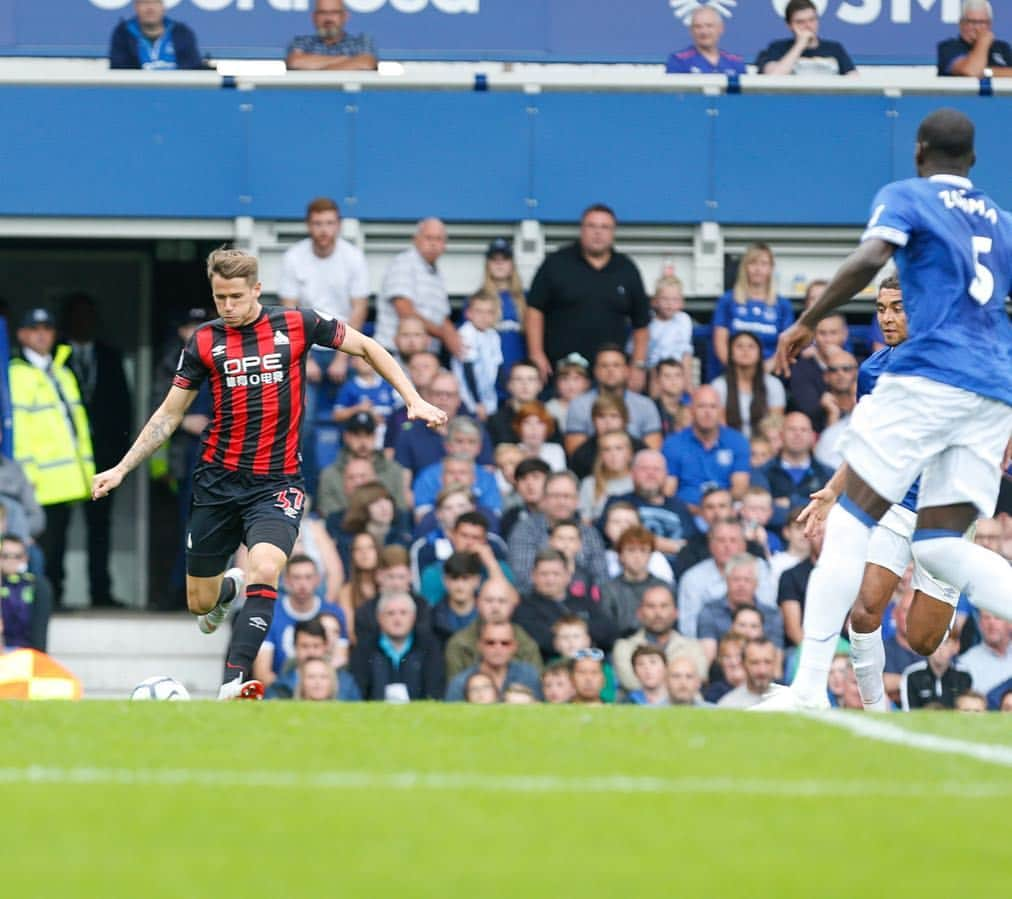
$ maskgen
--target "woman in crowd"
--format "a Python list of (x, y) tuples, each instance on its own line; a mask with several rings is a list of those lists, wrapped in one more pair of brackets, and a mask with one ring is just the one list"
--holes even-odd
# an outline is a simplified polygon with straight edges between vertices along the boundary
[[(594, 463), (597, 457), (600, 437), (608, 433), (628, 431), (629, 419), (628, 409), (622, 399), (602, 394), (594, 402), (591, 409), (591, 417), (594, 434), (572, 454), (569, 460), (569, 469), (581, 479), (592, 474)], [(633, 438), (633, 449), (636, 453), (645, 446), (640, 440)]]
[[(622, 575), (623, 569), (616, 547), (622, 534), (629, 528), (642, 525), (642, 521), (636, 507), (628, 501), (618, 500), (607, 507), (602, 528), (607, 548), (606, 559), (608, 575), (613, 578)], [(648, 566), (648, 573), (670, 584), (674, 584), (675, 578), (671, 565), (661, 553), (655, 550), (650, 555)]]
[(555, 428), (555, 421), (540, 402), (532, 402), (521, 405), (516, 411), (513, 418), (513, 427), (518, 439), (518, 445), (527, 457), (542, 458), (554, 472), (566, 471), (566, 460), (564, 450), (558, 443), (548, 442), (548, 438)]
[(752, 332), (740, 331), (730, 339), (726, 372), (711, 382), (725, 408), (725, 421), (728, 426), (741, 432), (747, 437), (759, 432), (759, 424), (770, 413), (782, 415), (786, 405), (786, 395), (782, 382), (766, 372), (762, 363), (762, 349), (760, 341)]
[(580, 512), (586, 522), (590, 523), (600, 516), (609, 498), (632, 492), (633, 488), (631, 469), (633, 454), (632, 438), (623, 431), (615, 431), (602, 435), (598, 440), (598, 452), (591, 475), (583, 479), (580, 490)]
[(337, 693), (337, 677), (335, 669), (328, 660), (318, 657), (310, 657), (300, 665), (295, 700), (324, 701), (335, 700)]
[(496, 316), (496, 327), (500, 337), (503, 360), (500, 370), (499, 394), (501, 400), (507, 399), (508, 395), (502, 382), (511, 369), (514, 363), (526, 357), (526, 345), (524, 335), (524, 317), (526, 310), (526, 302), (522, 283), (514, 264), (512, 244), (505, 238), (495, 238), (489, 245), (487, 250), (483, 284), (478, 293), (498, 297), (500, 306)]
[(377, 597), (379, 592), (377, 577), (380, 547), (375, 537), (367, 531), (354, 536), (351, 544), (350, 577), (340, 590), (338, 604), (344, 613), (347, 625), (349, 641), (354, 643), (356, 638), (355, 625), (355, 613), (358, 608)]
[(352, 540), (358, 533), (369, 532), (381, 546), (392, 544), (408, 546), (410, 542), (410, 531), (404, 515), (399, 515), (389, 490), (380, 482), (372, 482), (357, 488), (350, 498), (348, 507), (341, 518), (336, 542), (343, 561), (348, 565)]
[(750, 331), (760, 339), (763, 358), (771, 361), (779, 334), (794, 322), (793, 308), (789, 300), (777, 294), (775, 290), (773, 253), (767, 245), (756, 242), (747, 249), (740, 263), (734, 288), (719, 297), (713, 316), (713, 350), (721, 366), (728, 364), (728, 348), (730, 337), (740, 331)]

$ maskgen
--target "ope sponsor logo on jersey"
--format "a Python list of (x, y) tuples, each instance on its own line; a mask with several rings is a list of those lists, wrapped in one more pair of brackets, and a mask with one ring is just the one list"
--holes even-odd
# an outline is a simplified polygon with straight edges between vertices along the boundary
[[(436, 10), (446, 13), (479, 13), (481, 0), (345, 0), (345, 7), (353, 13), (373, 13), (388, 5), (395, 11), (409, 14), (421, 12), (430, 5)], [(184, 5), (183, 0), (163, 0), (166, 10), (188, 5), (207, 12), (220, 12), (232, 7), (238, 11), (252, 11), (257, 8), (267, 8), (282, 12), (309, 12), (312, 8), (314, 0), (188, 0)], [(134, 0), (89, 0), (91, 5), (103, 10), (120, 10), (131, 5)]]
[(284, 378), (283, 363), (281, 353), (270, 353), (262, 356), (250, 356), (239, 358), (232, 358), (223, 360), (222, 369), (225, 375), (225, 385), (231, 388), (238, 387), (257, 386), (269, 384), (280, 384)]

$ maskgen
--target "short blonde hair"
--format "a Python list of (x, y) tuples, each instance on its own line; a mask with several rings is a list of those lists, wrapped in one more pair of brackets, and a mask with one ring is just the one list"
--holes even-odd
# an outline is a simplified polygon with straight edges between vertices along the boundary
[(250, 287), (258, 283), (258, 261), (256, 257), (241, 250), (225, 247), (221, 247), (211, 252), (207, 258), (207, 275), (210, 282), (215, 275), (228, 280), (242, 277)]

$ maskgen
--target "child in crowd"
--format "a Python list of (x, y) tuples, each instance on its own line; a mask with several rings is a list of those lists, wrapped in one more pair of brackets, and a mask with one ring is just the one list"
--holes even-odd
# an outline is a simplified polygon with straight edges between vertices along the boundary
[(601, 699), (606, 702), (614, 702), (617, 691), (617, 681), (611, 665), (603, 662), (604, 657), (601, 651), (592, 647), (592, 642), (587, 621), (577, 615), (563, 615), (552, 625), (553, 647), (560, 658), (572, 661), (590, 653), (599, 653), (604, 682), (602, 687), (599, 691)]
[(667, 660), (663, 651), (656, 646), (646, 644), (636, 647), (632, 655), (633, 670), (642, 687), (627, 694), (627, 703), (657, 707), (671, 705), (667, 684)]
[(774, 453), (769, 439), (761, 434), (757, 434), (752, 437), (750, 441), (750, 465), (752, 470), (756, 471), (773, 458)]
[(539, 700), (531, 688), (524, 684), (514, 682), (509, 684), (505, 689), (503, 693), (503, 702), (506, 704), (536, 704)]
[(569, 592), (573, 596), (588, 597), (597, 602), (601, 597), (599, 586), (585, 567), (577, 563), (576, 559), (582, 549), (582, 539), (578, 525), (574, 522), (564, 521), (554, 525), (551, 529), (548, 542), (550, 547), (559, 551), (565, 556), (570, 575)]
[(387, 419), (394, 410), (394, 392), (390, 385), (378, 375), (364, 357), (352, 356), (350, 362), (353, 373), (340, 389), (331, 417), (335, 422), (344, 423), (362, 411), (370, 413), (376, 421), (376, 449), (382, 449)]
[(468, 677), (465, 686), (465, 701), (473, 704), (495, 704), (499, 701), (497, 688), (495, 682), (488, 674), (478, 671)]
[(651, 379), (651, 391), (661, 419), (662, 432), (665, 436), (684, 429), (690, 422), (691, 395), (687, 392), (692, 379), (687, 376), (681, 363), (672, 357), (660, 361), (653, 369), (653, 375)]
[(548, 464), (552, 471), (565, 471), (567, 466), (565, 452), (560, 444), (550, 441), (556, 422), (544, 405), (536, 401), (520, 404), (513, 417), (513, 430), (516, 436), (517, 444), (527, 457), (541, 458)]
[(543, 497), (547, 478), (550, 472), (549, 466), (541, 459), (526, 458), (518, 464), (514, 472), (515, 491), (521, 503), (505, 510), (500, 525), (500, 535), (507, 540), (514, 526), (539, 511)]
[(556, 396), (549, 400), (546, 405), (547, 410), (556, 420), (558, 433), (564, 433), (567, 413), (571, 401), (589, 390), (591, 386), (589, 371), (590, 366), (588, 360), (578, 353), (572, 352), (558, 362), (556, 369), (555, 386)]
[(527, 457), (525, 453), (518, 445), (511, 443), (501, 443), (495, 447), (494, 454), (495, 476), (504, 511), (522, 505), (523, 501), (516, 491), (516, 479), (515, 474), (517, 465)]
[(729, 633), (720, 639), (715, 660), (711, 668), (708, 684), (703, 693), (704, 700), (715, 703), (724, 695), (744, 683), (746, 677), (743, 662), (745, 639), (738, 634)]
[(463, 347), (462, 358), (452, 358), (451, 368), (459, 383), (462, 402), (466, 410), (483, 421), (498, 409), (498, 396), (497, 383), (503, 359), (500, 335), (495, 326), (499, 305), (496, 297), (478, 293), (470, 298), (467, 309), (467, 321), (458, 328)]
[(773, 554), (783, 550), (783, 542), (777, 534), (766, 527), (773, 515), (773, 501), (769, 491), (759, 486), (751, 486), (747, 490), (741, 504), (740, 515), (744, 528), (746, 540), (754, 541), (764, 548), (767, 559)]
[(573, 681), (569, 669), (568, 659), (561, 659), (548, 664), (544, 669), (541, 675), (541, 688), (545, 703), (553, 704), (566, 704), (572, 701), (574, 693)]
[[(481, 581), (483, 569), (480, 559), (473, 552), (454, 552), (443, 564), (442, 577), (444, 597), (433, 606), (431, 620), (433, 633), (444, 647), (452, 635), (474, 621), (477, 617), (476, 598)], [(430, 603), (432, 599), (423, 592)]]
[(637, 614), (643, 595), (647, 588), (660, 585), (670, 587), (671, 583), (652, 575), (649, 570), (649, 563), (655, 548), (655, 535), (642, 525), (634, 525), (625, 529), (615, 544), (622, 573), (601, 586), (602, 610), (615, 622), (620, 636), (627, 636), (638, 630), (641, 625)]
[(774, 583), (779, 583), (780, 576), (787, 570), (808, 559), (811, 551), (811, 543), (805, 535), (805, 524), (798, 522), (798, 517), (804, 508), (799, 506), (791, 509), (786, 523), (782, 529), (783, 539), (786, 543), (786, 547), (774, 553), (769, 560)]
[(759, 422), (759, 434), (768, 441), (773, 456), (779, 455), (783, 447), (783, 442), (782, 435), (784, 424), (784, 415), (775, 412), (767, 415)]
[(693, 350), (692, 337), (692, 320), (684, 311), (683, 283), (676, 276), (664, 276), (657, 281), (651, 305), (655, 314), (648, 327), (649, 340), (648, 344), (647, 365), (651, 369), (664, 359), (673, 359), (679, 362), (683, 369), (686, 384), (691, 383)]
[[(610, 548), (606, 550), (606, 562), (609, 576), (615, 578), (622, 574), (622, 565), (616, 548), (622, 534), (629, 528), (642, 525), (638, 511), (629, 501), (618, 500), (611, 503), (605, 511), (603, 530), (606, 542)], [(649, 555), (648, 573), (670, 585), (674, 583), (674, 574), (670, 564), (660, 552), (655, 550)]]
[(632, 437), (623, 430), (602, 435), (598, 439), (598, 450), (591, 474), (583, 479), (580, 486), (580, 512), (585, 522), (589, 524), (601, 515), (609, 498), (633, 492), (631, 470), (634, 452)]

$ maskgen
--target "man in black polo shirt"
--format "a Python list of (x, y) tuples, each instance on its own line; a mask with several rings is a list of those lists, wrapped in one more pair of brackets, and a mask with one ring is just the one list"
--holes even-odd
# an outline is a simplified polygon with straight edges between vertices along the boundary
[(602, 204), (595, 204), (583, 212), (579, 240), (549, 255), (537, 271), (530, 290), (525, 325), (529, 354), (546, 380), (552, 375), (552, 360), (559, 360), (573, 351), (593, 359), (600, 344), (622, 341), (631, 327), (633, 340), (632, 363), (634, 368), (628, 388), (638, 392), (644, 387), (648, 337), (649, 303), (638, 269), (628, 256), (614, 251), (613, 245), (616, 222), (614, 211)]

